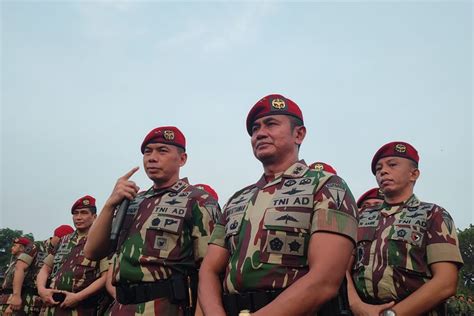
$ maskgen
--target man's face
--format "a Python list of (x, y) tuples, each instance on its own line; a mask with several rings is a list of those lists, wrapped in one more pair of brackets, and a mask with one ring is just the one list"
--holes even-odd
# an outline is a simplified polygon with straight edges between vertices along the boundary
[(362, 210), (370, 207), (371, 208), (381, 205), (383, 202), (383, 200), (375, 198), (368, 198), (370, 199), (366, 199), (362, 204), (360, 210)]
[(291, 122), (289, 117), (285, 115), (271, 115), (258, 119), (253, 123), (251, 141), (253, 152), (256, 158), (263, 163), (272, 163), (293, 154), (298, 151), (297, 145), (302, 143), (304, 137), (297, 130), (305, 127), (299, 127), (291, 128)]
[(24, 246), (21, 244), (17, 243), (13, 243), (11, 249), (11, 254), (14, 256), (16, 256), (24, 251)]
[(143, 159), (144, 168), (147, 175), (155, 184), (165, 184), (179, 176), (179, 170), (185, 163), (187, 159), (186, 153), (179, 150), (177, 146), (159, 143), (151, 143), (146, 145), (144, 152)]
[(384, 157), (379, 160), (376, 165), (376, 179), (379, 186), (384, 194), (392, 195), (398, 195), (412, 189), (419, 175), (419, 170), (413, 166), (413, 164), (409, 159), (398, 157)]
[(88, 231), (88, 230), (92, 225), (96, 217), (96, 214), (92, 213), (90, 209), (88, 208), (79, 208), (72, 211), (73, 221), (75, 227), (78, 231), (83, 232)]

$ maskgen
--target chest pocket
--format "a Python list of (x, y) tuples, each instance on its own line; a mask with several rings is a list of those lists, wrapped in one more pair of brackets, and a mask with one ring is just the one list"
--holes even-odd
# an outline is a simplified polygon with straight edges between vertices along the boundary
[(168, 193), (162, 197), (159, 203), (154, 209), (147, 223), (145, 237), (145, 245), (143, 255), (172, 260), (181, 257), (183, 249), (183, 235), (187, 233), (186, 239), (190, 238), (191, 231), (192, 227), (186, 228), (192, 224), (185, 222), (190, 220), (191, 215), (188, 211), (189, 196), (190, 192), (183, 192), (179, 193)]
[(356, 252), (356, 259), (354, 265), (355, 269), (368, 265), (370, 260), (370, 248), (372, 244), (376, 237), (376, 231), (379, 224), (380, 216), (379, 210), (366, 210), (360, 214), (358, 226), (358, 232)]
[(226, 221), (225, 230), (226, 240), (229, 246), (230, 252), (232, 253), (236, 250), (236, 245), (238, 242), (238, 236), (242, 226), (244, 220), (245, 212), (249, 203), (249, 202), (259, 189), (254, 188), (253, 189), (247, 190), (243, 192), (239, 195), (230, 200), (228, 204), (224, 209), (224, 213), (227, 218)]
[(388, 261), (389, 264), (408, 273), (424, 275), (430, 274), (427, 268), (425, 256), (426, 254), (425, 240), (427, 220), (427, 212), (423, 209), (412, 209), (409, 208), (401, 213), (399, 217), (395, 220), (393, 228), (388, 237), (388, 248), (389, 246)]
[(261, 262), (276, 264), (280, 264), (292, 267), (301, 267), (307, 265), (307, 251), (309, 243), (310, 235), (311, 217), (312, 213), (311, 209), (303, 210), (280, 211), (274, 208), (270, 208), (265, 211), (263, 223), (263, 230), (260, 255)]

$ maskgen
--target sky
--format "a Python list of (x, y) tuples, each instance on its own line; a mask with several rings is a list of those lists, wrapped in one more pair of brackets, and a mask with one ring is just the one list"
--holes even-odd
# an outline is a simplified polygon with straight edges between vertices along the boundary
[[(2, 1), (1, 5), (1, 86), (0, 226), (32, 233), (36, 239), (47, 239), (57, 225), (73, 223), (69, 208), (79, 197), (89, 194), (95, 196), (100, 210), (110, 194), (117, 179), (135, 166), (142, 166), (141, 141), (152, 128), (167, 125), (177, 125), (186, 136), (188, 159), (180, 174), (192, 183), (208, 183), (218, 192), (221, 207), (235, 191), (257, 181), (263, 173), (262, 165), (253, 156), (245, 122), (248, 111), (261, 97), (273, 93), (282, 94), (296, 102), (303, 112), (307, 133), (299, 155), (307, 162), (323, 161), (332, 165), (347, 183), (356, 198), (377, 184), (370, 170), (371, 157), (384, 144), (391, 141), (408, 141), (419, 151), (421, 174), (414, 191), (421, 200), (441, 205), (450, 212), (458, 228), (463, 229), (474, 223), (473, 198), (473, 9), (472, 1), (350, 1), (346, 2), (216, 1), (211, 2), (103, 1)], [(132, 178), (143, 191), (152, 185), (141, 168)]]

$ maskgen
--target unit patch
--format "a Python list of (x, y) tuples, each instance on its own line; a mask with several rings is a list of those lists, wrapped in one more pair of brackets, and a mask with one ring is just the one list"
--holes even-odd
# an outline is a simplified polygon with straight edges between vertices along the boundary
[(157, 217), (153, 219), (149, 228), (154, 229), (166, 231), (175, 233), (179, 232), (181, 224), (182, 224), (182, 219), (180, 218), (171, 217), (167, 216), (157, 216)]
[(341, 206), (343, 202), (346, 193), (346, 189), (339, 184), (337, 183), (330, 183), (325, 185), (326, 187), (329, 191), (335, 203), (338, 210)]

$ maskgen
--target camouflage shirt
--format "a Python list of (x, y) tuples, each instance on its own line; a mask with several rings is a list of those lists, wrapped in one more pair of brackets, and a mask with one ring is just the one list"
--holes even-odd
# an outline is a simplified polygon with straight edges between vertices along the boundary
[(217, 201), (206, 192), (188, 184), (186, 178), (167, 188), (156, 190), (152, 188), (145, 192), (139, 193), (135, 199), (130, 203), (119, 239), (119, 251), (115, 257), (114, 276), (114, 283), (130, 283), (151, 282), (168, 278), (174, 273), (183, 273), (195, 271), (205, 254), (210, 236), (220, 211)]
[(33, 246), (29, 250), (19, 255), (18, 259), (26, 263), (29, 267), (23, 283), (23, 287), (36, 288), (36, 277), (44, 263), (44, 261), (50, 250), (50, 239), (47, 240), (34, 242)]
[(77, 231), (61, 238), (60, 242), (54, 250), (45, 258), (44, 263), (52, 268), (51, 279), (51, 284), (50, 288), (68, 291), (77, 293), (87, 287), (100, 277), (101, 273), (107, 271), (108, 267), (108, 260), (104, 259), (100, 261), (92, 261), (84, 257), (83, 249), (86, 241), (86, 235), (79, 235)]
[(385, 203), (380, 206), (363, 210), (360, 214), (356, 260), (354, 268), (353, 277), (357, 291), (363, 300), (374, 303), (402, 300), (420, 287), (432, 277), (429, 265), (438, 262), (454, 262), (462, 266), (462, 262), (455, 226), (449, 213), (438, 205), (419, 201), (413, 194), (405, 203), (394, 205), (389, 205)]
[(2, 285), (2, 289), (7, 289), (11, 290), (13, 287), (13, 279), (15, 270), (16, 260), (17, 262), (17, 257), (13, 257), (5, 272), (4, 277), (4, 279)]
[(309, 271), (307, 256), (310, 238), (313, 233), (320, 231), (337, 233), (347, 237), (355, 243), (357, 228), (357, 208), (353, 197), (346, 183), (339, 176), (320, 170), (309, 169), (302, 160), (296, 163), (283, 173), (270, 182), (266, 181), (264, 176), (256, 183), (239, 191), (232, 196), (224, 208), (222, 216), (212, 235), (211, 243), (224, 247), (230, 252), (230, 258), (225, 272), (224, 287), (225, 292), (233, 293), (259, 289), (286, 288), (303, 276)]

